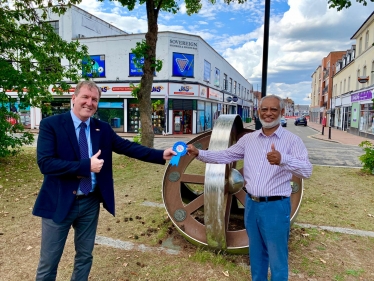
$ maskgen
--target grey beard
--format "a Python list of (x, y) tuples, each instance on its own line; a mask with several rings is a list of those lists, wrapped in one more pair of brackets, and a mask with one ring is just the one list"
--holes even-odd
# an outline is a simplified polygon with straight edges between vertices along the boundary
[(280, 115), (277, 119), (269, 123), (264, 121), (261, 117), (259, 118), (263, 128), (269, 129), (274, 127), (280, 124), (281, 117)]

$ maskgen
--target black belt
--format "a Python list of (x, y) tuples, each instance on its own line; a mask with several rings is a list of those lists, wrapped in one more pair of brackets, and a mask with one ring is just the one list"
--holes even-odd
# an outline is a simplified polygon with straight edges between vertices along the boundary
[(281, 200), (289, 197), (283, 196), (274, 196), (262, 197), (258, 197), (248, 194), (249, 198), (250, 197), (252, 201), (259, 202), (265, 202)]
[(243, 189), (248, 195), (251, 200), (257, 202), (265, 202), (281, 200), (289, 197), (286, 196), (273, 196), (261, 197), (257, 197), (252, 195), (248, 193), (245, 187), (243, 187)]
[(76, 195), (76, 200), (80, 200), (82, 199), (91, 197), (95, 195), (97, 193), (94, 191), (87, 194), (88, 195), (83, 194), (79, 195)]

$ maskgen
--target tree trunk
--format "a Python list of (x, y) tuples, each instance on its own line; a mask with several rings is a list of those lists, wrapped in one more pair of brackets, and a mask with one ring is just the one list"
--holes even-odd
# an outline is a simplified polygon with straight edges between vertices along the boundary
[(153, 126), (151, 117), (152, 113), (151, 93), (155, 69), (154, 62), (156, 58), (156, 48), (158, 32), (158, 10), (156, 10), (154, 4), (154, 0), (147, 0), (146, 5), (148, 24), (148, 30), (145, 36), (146, 42), (148, 48), (144, 60), (143, 75), (141, 79), (141, 87), (138, 93), (139, 106), (141, 125), (141, 141), (142, 145), (149, 147), (154, 147), (154, 137)]

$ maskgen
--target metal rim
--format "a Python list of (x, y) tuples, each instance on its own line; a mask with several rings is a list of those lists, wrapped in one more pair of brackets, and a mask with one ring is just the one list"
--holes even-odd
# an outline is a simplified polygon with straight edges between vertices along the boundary
[[(238, 254), (248, 253), (248, 237), (244, 225), (244, 211), (246, 194), (242, 189), (238, 190), (228, 191), (231, 170), (237, 167), (236, 163), (226, 165), (216, 164), (206, 164), (205, 175), (195, 175), (186, 173), (187, 167), (194, 161), (194, 157), (186, 156), (181, 158), (178, 166), (168, 165), (163, 178), (163, 190), (162, 195), (164, 204), (169, 217), (179, 232), (191, 243), (198, 246), (206, 246), (212, 249), (222, 250), (229, 253)], [(245, 134), (254, 131), (243, 128), (241, 118), (237, 115), (221, 115), (217, 120), (213, 131), (205, 133), (187, 143), (192, 144), (201, 149), (208, 149), (219, 150), (224, 149), (232, 145)], [(303, 183), (301, 179), (293, 177), (293, 181), (299, 184), (299, 189), (291, 195), (291, 225), (294, 221), (298, 213), (303, 193)], [(190, 191), (187, 184), (195, 184), (204, 185), (204, 192), (196, 193)], [(242, 215), (243, 227), (236, 229), (229, 229), (230, 222), (233, 218), (240, 221)], [(220, 166), (218, 176), (214, 167), (213, 172), (209, 165)], [(213, 201), (218, 199), (222, 204), (211, 205)], [(195, 215), (197, 210), (200, 214), (203, 210), (203, 218)], [(242, 167), (238, 172), (243, 175)], [(224, 132), (218, 133), (220, 127)], [(186, 201), (186, 196), (192, 197)], [(226, 143), (226, 147), (221, 146)]]

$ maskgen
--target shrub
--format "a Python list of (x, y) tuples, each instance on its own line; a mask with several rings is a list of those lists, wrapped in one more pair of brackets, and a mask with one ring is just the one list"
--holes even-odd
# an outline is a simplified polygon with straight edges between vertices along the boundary
[(374, 174), (374, 145), (369, 141), (364, 141), (360, 143), (359, 146), (362, 147), (365, 152), (365, 154), (361, 155), (359, 158), (359, 159), (363, 164), (363, 170), (366, 172)]
[(133, 142), (140, 144), (141, 144), (141, 130), (140, 128), (138, 134), (133, 137)]

